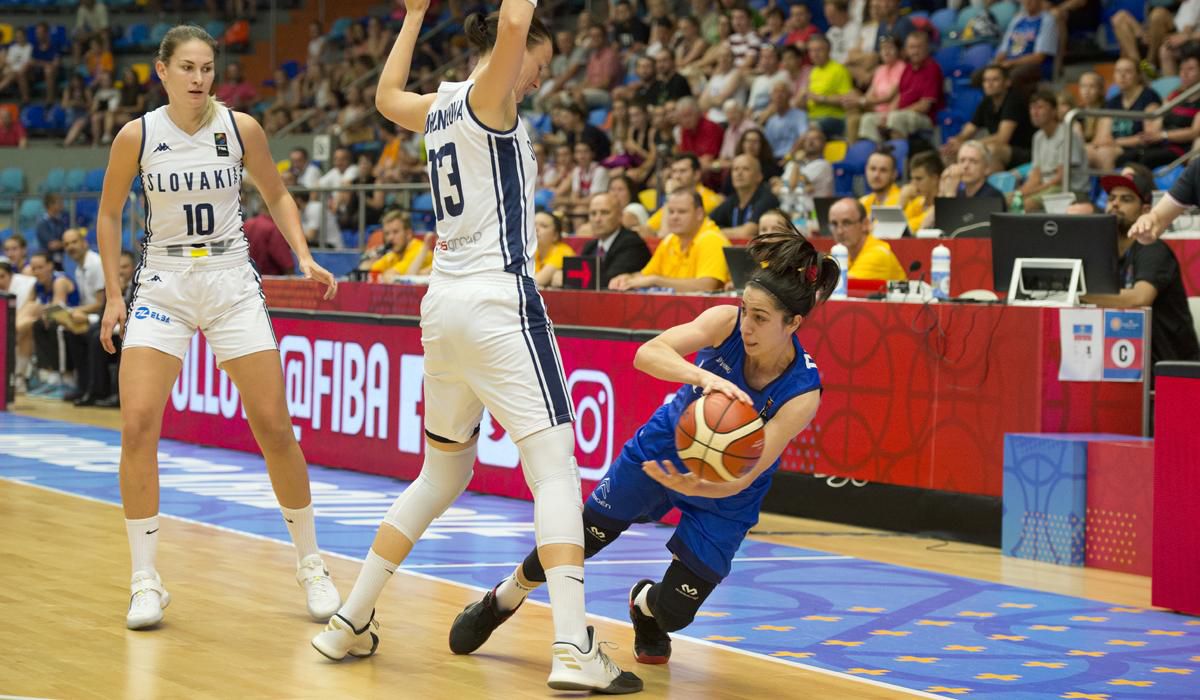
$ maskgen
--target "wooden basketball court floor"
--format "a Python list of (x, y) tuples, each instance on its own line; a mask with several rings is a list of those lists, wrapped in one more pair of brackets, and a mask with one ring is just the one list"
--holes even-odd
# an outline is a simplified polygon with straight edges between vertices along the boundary
[[(548, 669), (549, 609), (539, 604), (525, 606), (478, 654), (461, 658), (447, 651), (448, 622), (482, 589), (421, 571), (398, 572), (380, 600), (381, 644), (376, 658), (335, 664), (321, 660), (308, 642), (322, 628), (305, 615), (302, 593), (293, 580), (294, 557), (289, 545), (190, 520), (171, 520), (160, 540), (158, 563), (173, 599), (160, 630), (132, 633), (122, 625), (127, 599), (128, 554), (120, 507), (109, 503), (0, 477), (0, 528), (5, 556), (0, 571), (0, 643), (6, 651), (0, 665), (0, 692), (18, 696), (69, 698), (346, 698), (353, 697), (498, 698), (555, 696), (544, 684)], [(1002, 557), (993, 549), (764, 514), (754, 539), (767, 545), (784, 545), (930, 572), (1081, 598), (1133, 610), (1149, 606), (1149, 579), (1093, 569), (1074, 569)], [(803, 666), (804, 653), (787, 660), (677, 635), (673, 659), (668, 666), (640, 666), (633, 661), (631, 631), (624, 618), (593, 618), (601, 638), (618, 643), (613, 658), (645, 679), (647, 698), (834, 698), (971, 697), (961, 683), (918, 689), (889, 682), (888, 671), (841, 672)], [(117, 411), (73, 408), (57, 401), (18, 397), (13, 413), (112, 429), (119, 427)], [(325, 558), (343, 595), (348, 592), (360, 565), (351, 557), (330, 555)], [(1076, 693), (1066, 684), (1043, 697), (1102, 697)], [(484, 575), (495, 581), (506, 572), (495, 569)], [(1127, 697), (1118, 687), (1110, 697)]]

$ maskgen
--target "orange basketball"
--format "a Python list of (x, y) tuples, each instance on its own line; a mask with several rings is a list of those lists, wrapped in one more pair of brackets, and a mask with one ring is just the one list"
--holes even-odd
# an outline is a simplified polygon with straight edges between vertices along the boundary
[(762, 453), (764, 442), (764, 424), (754, 407), (715, 392), (699, 398), (685, 409), (678, 422), (676, 432), (676, 447), (681, 460), (687, 468), (702, 479), (717, 482), (735, 480), (754, 467)]

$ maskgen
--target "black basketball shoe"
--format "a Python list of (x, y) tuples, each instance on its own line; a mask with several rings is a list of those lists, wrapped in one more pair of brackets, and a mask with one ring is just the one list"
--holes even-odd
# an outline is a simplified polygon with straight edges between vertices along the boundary
[(629, 600), (630, 618), (635, 631), (634, 648), (636, 660), (644, 664), (667, 664), (671, 654), (671, 641), (669, 635), (662, 630), (654, 618), (642, 612), (634, 602), (644, 587), (655, 584), (651, 579), (644, 579), (637, 582), (630, 591)]
[(452, 625), (449, 636), (449, 643), (451, 651), (456, 654), (470, 654), (484, 644), (493, 632), (519, 609), (520, 605), (510, 611), (500, 612), (497, 606), (494, 587), (480, 600), (469, 605), (457, 616)]

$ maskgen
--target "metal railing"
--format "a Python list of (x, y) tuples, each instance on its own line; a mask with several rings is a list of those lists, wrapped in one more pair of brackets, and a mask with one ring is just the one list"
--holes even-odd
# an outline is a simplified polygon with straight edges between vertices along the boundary
[[(357, 200), (357, 225), (354, 227), (358, 234), (357, 249), (361, 250), (365, 247), (366, 237), (366, 195), (379, 191), (396, 192), (403, 200), (394, 202), (394, 206), (411, 212), (413, 198), (416, 194), (429, 191), (429, 185), (421, 183), (385, 183), (383, 184), (357, 184), (334, 187), (317, 187), (313, 188), (297, 187), (288, 188), (294, 194), (318, 194), (324, 196), (341, 192), (362, 193)], [(309, 242), (314, 247), (320, 247), (328, 231), (328, 216), (323, 214), (320, 219), (315, 243)], [(322, 206), (327, 208), (327, 202), (323, 201)], [(338, 233), (340, 239), (341, 233), (340, 229)]]
[[(1200, 95), (1200, 83), (1197, 83), (1164, 104), (1152, 112), (1108, 109), (1100, 108), (1075, 108), (1069, 111), (1064, 120), (1064, 125), (1067, 130), (1066, 145), (1068, 155), (1063, 166), (1063, 181), (1065, 190), (1069, 190), (1070, 177), (1072, 165), (1070, 156), (1074, 139), (1078, 137), (1073, 128), (1075, 122), (1082, 117), (1103, 117), (1143, 121), (1159, 119), (1168, 114), (1177, 106)], [(1194, 147), (1171, 164), (1172, 167), (1189, 159), (1196, 154), (1200, 153), (1200, 149)], [(1082, 166), (1085, 173), (1090, 173), (1085, 156)]]
[[(40, 209), (32, 222), (24, 220), (21, 210), (25, 201), (42, 201), (44, 194), (36, 193), (16, 193), (0, 195), (0, 202), (12, 202), (11, 211), (1, 215), (10, 217), (10, 229), (27, 237), (31, 251), (36, 249), (37, 241), (30, 238), (27, 234), (34, 234), (37, 225), (45, 211)], [(79, 211), (78, 203), (82, 200), (100, 200), (101, 192), (55, 192), (64, 202), (70, 228), (94, 226), (96, 217), (84, 217)], [(136, 240), (144, 227), (144, 212), (139, 195), (131, 191), (121, 215), (121, 226), (123, 234), (129, 234), (130, 241)], [(123, 235), (123, 243), (126, 247), (130, 244)]]

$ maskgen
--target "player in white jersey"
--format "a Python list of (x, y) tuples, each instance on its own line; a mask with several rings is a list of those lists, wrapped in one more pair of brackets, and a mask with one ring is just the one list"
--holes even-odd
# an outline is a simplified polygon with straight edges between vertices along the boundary
[[(202, 28), (182, 25), (169, 31), (161, 42), (156, 67), (170, 104), (125, 125), (112, 144), (98, 218), (98, 240), (105, 275), (107, 302), (99, 336), (106, 350), (114, 353), (111, 337), (114, 327), (124, 329), (120, 382), (122, 429), (120, 483), (132, 558), (131, 595), (126, 623), (131, 630), (157, 625), (170, 598), (155, 567), (159, 498), (157, 451), (164, 407), (194, 333), (202, 329), (219, 365), (236, 384), (251, 428), (265, 458), (269, 475), (297, 552), (297, 580), (305, 590), (309, 615), (323, 622), (337, 610), (341, 599), (318, 552), (306, 462), (293, 432), (286, 404), (281, 364), (259, 277), (251, 262), (242, 229), (240, 187), (247, 169), (296, 255), (305, 276), (327, 286), (326, 299), (337, 291), (333, 276), (313, 261), (301, 229), (298, 212), (272, 161), (263, 130), (251, 116), (232, 112), (211, 98), (216, 42)], [(132, 297), (127, 307), (118, 278), (122, 209), (134, 177), (141, 178), (147, 206), (143, 259), (133, 279)]]
[(545, 557), (555, 634), (548, 683), (552, 688), (617, 694), (641, 691), (641, 679), (620, 669), (604, 654), (585, 616), (580, 482), (574, 455), (573, 417), (553, 330), (532, 276), (533, 206), (536, 160), (516, 107), (537, 85), (552, 56), (551, 33), (534, 15), (536, 0), (504, 0), (498, 13), (470, 16), (464, 25), (467, 38), (481, 55), (474, 71), (464, 83), (443, 83), (436, 94), (421, 95), (405, 91), (413, 49), (429, 0), (406, 0), (407, 16), (378, 83), (376, 104), (382, 114), (408, 130), (424, 132), (437, 224), (437, 241), (430, 285), (422, 303), (426, 448), (422, 473), (388, 510), (350, 596), (312, 645), (329, 659), (373, 655), (378, 643), (373, 610), (385, 584), (425, 530), (468, 486), (475, 461), (478, 428), (485, 406), (519, 447), (524, 474), (535, 499), (535, 532), (540, 557)]

